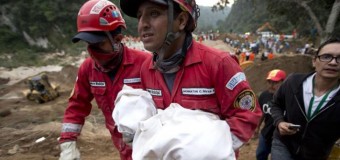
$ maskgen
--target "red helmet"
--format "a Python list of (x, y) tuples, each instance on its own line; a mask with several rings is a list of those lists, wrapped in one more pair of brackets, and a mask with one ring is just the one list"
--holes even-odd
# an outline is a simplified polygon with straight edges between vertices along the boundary
[[(192, 20), (190, 25), (189, 28), (192, 31), (196, 28), (197, 20), (199, 16), (199, 11), (198, 4), (197, 6), (195, 0), (172, 0), (176, 3), (181, 7), (181, 9), (190, 13)], [(120, 5), (123, 12), (129, 16), (134, 17), (136, 18), (138, 9), (141, 3), (145, 1), (141, 0), (120, 0)], [(157, 3), (162, 5), (166, 5), (168, 4), (167, 0), (148, 0), (151, 2)]]
[(105, 0), (89, 0), (80, 8), (77, 19), (77, 28), (78, 32), (89, 31), (110, 31), (114, 30), (118, 27), (120, 26), (124, 28), (126, 28), (125, 20), (123, 19), (118, 7), (116, 5), (109, 1)]
[(103, 40), (107, 37), (104, 31), (114, 33), (120, 27), (126, 29), (125, 19), (124, 21), (118, 7), (110, 1), (104, 0), (89, 0), (80, 8), (77, 19), (77, 27), (78, 33), (74, 36), (72, 40), (74, 43), (80, 41), (78, 40), (83, 40), (89, 43), (97, 43)]
[(282, 81), (286, 78), (286, 74), (283, 70), (275, 69), (273, 70), (271, 70), (270, 73), (269, 71), (266, 79), (268, 80), (275, 81)]

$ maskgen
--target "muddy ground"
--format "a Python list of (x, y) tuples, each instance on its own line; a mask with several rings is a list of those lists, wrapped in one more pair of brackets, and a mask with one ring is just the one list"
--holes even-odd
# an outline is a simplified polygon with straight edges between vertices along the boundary
[[(0, 159), (7, 160), (54, 160), (58, 159), (60, 150), (57, 139), (58, 139), (61, 127), (61, 122), (65, 108), (76, 77), (77, 70), (77, 66), (67, 65), (56, 71), (46, 72), (51, 82), (59, 85), (60, 89), (60, 97), (52, 101), (46, 103), (40, 104), (28, 100), (23, 96), (22, 91), (28, 88), (25, 82), (25, 76), (21, 76), (22, 80), (11, 81), (15, 77), (0, 77)], [(94, 107), (91, 114), (87, 119), (83, 129), (77, 143), (81, 152), (82, 160), (112, 160), (119, 159), (118, 153), (113, 146), (108, 131), (105, 129), (103, 116), (97, 107), (93, 102)], [(278, 55), (275, 59), (268, 61), (263, 61), (256, 59), (254, 66), (244, 69), (248, 80), (256, 93), (264, 90), (266, 85), (265, 78), (267, 72), (273, 69), (279, 68), (284, 70), (289, 74), (293, 72), (308, 72), (312, 70), (311, 57), (298, 55)], [(257, 138), (255, 136), (251, 141), (241, 148), (239, 160), (250, 160), (254, 159), (257, 142)], [(204, 44), (228, 51), (231, 49), (221, 41), (206, 41)], [(12, 71), (1, 68), (0, 75), (7, 75)], [(42, 138), (46, 139), (40, 142), (36, 141)]]

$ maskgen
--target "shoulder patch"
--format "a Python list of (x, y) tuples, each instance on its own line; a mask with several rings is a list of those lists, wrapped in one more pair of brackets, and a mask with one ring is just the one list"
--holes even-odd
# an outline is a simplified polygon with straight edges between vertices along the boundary
[(255, 101), (256, 101), (254, 92), (253, 91), (248, 89), (249, 90), (245, 90), (238, 94), (238, 95), (234, 102), (234, 107), (237, 108), (247, 110), (254, 111), (255, 107)]
[(243, 72), (239, 72), (237, 73), (230, 79), (226, 85), (226, 88), (230, 89), (228, 90), (233, 90), (239, 83), (246, 80), (246, 77), (244, 73)]

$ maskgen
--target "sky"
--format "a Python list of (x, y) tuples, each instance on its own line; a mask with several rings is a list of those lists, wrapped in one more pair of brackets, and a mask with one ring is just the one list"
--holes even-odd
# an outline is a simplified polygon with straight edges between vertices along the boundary
[[(205, 6), (212, 6), (218, 2), (220, 0), (196, 0), (196, 2), (198, 5)], [(231, 6), (233, 4), (234, 0), (229, 0), (229, 2), (228, 6)]]

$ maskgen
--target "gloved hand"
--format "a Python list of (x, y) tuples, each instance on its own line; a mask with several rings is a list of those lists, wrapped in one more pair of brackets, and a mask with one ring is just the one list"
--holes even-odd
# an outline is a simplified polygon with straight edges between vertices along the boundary
[(127, 145), (132, 146), (133, 138), (134, 138), (134, 134), (124, 133), (122, 133), (123, 140)]
[(76, 142), (74, 141), (68, 141), (70, 142), (65, 142), (61, 144), (60, 145), (61, 151), (59, 160), (80, 160), (80, 153), (76, 146)]

